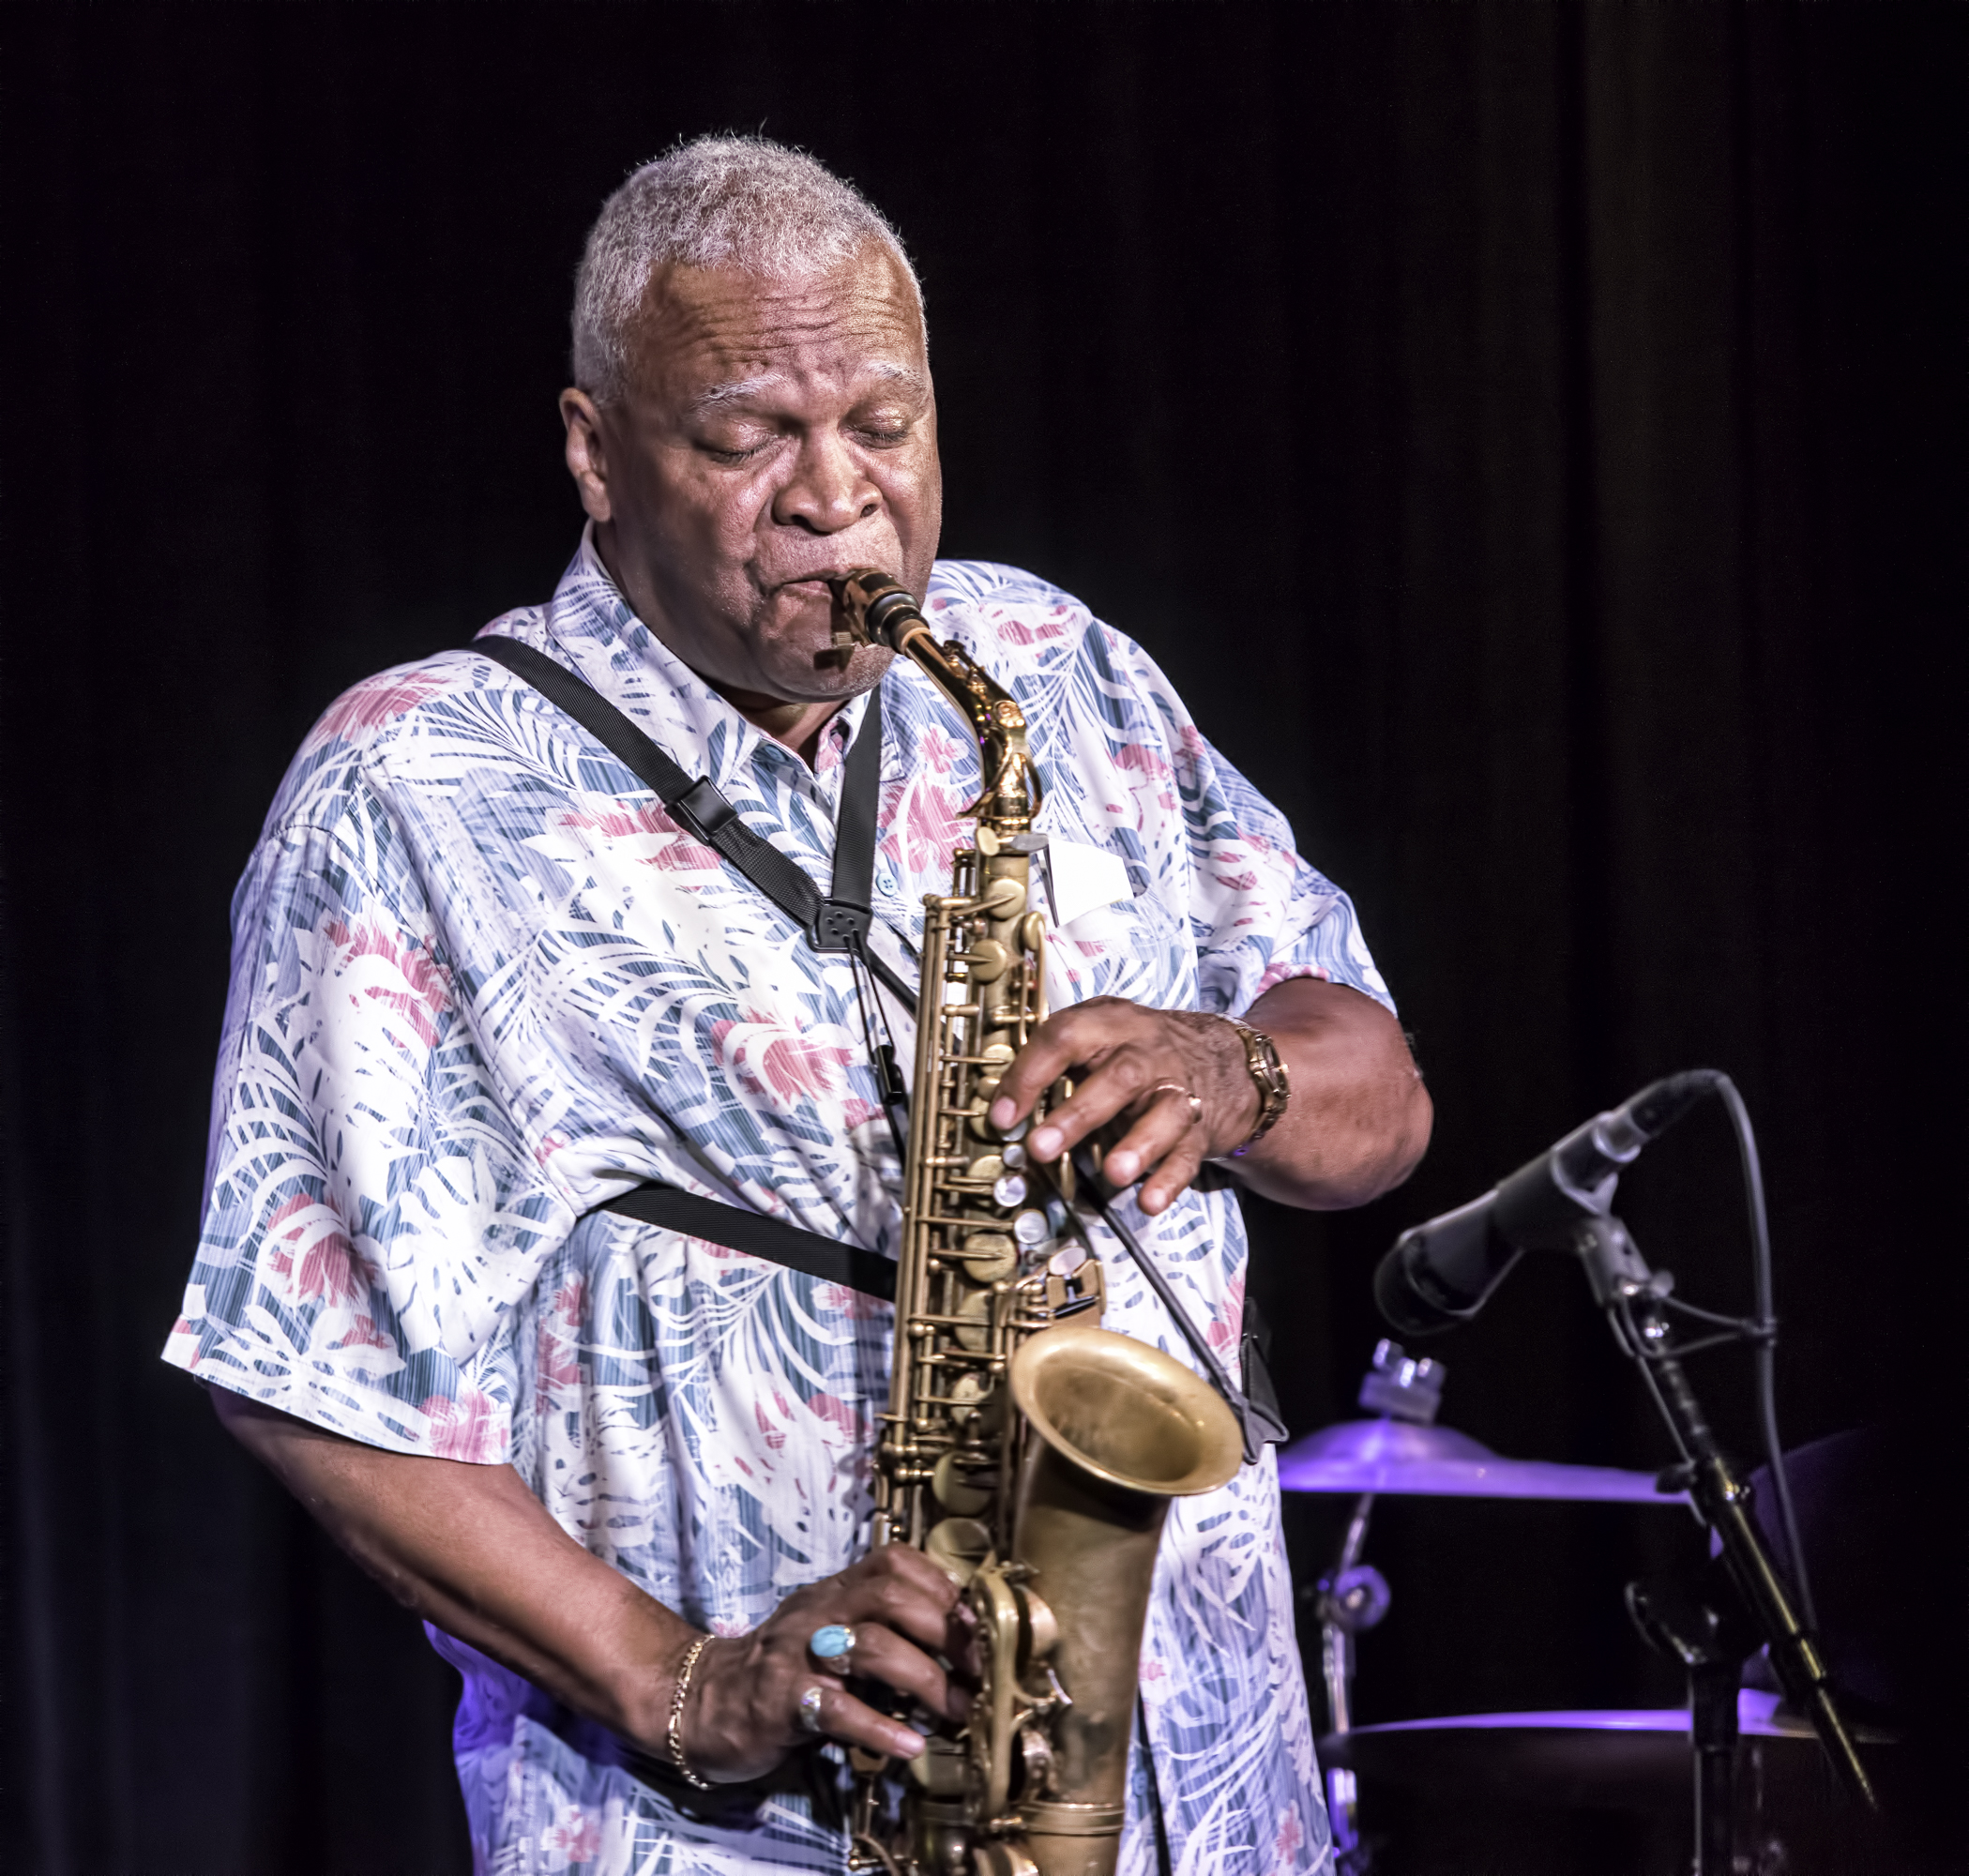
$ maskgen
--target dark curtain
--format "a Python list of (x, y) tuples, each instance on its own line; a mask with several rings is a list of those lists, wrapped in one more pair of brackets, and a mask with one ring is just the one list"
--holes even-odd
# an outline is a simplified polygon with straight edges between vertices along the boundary
[[(1949, 638), (1960, 520), (1959, 7), (1497, 4), (1424, 6), (229, 7), (6, 10), (4, 855), (9, 1867), (40, 1872), (434, 1873), (466, 1867), (446, 1740), (452, 1685), (416, 1630), (220, 1432), (196, 1385), (159, 1364), (198, 1226), (208, 1080), (225, 982), (228, 896), (290, 750), (341, 687), (548, 593), (578, 534), (555, 420), (570, 269), (598, 201), (631, 163), (703, 129), (765, 128), (856, 178), (905, 231), (928, 291), (950, 489), (945, 552), (1034, 567), (1148, 644), (1221, 747), (1291, 813), (1304, 851), (1352, 890), (1436, 1094), (1437, 1145), (1411, 1187), (1346, 1218), (1252, 1209), (1288, 1417), (1300, 1432), (1344, 1415), (1378, 1333), (1367, 1279), (1396, 1230), (1477, 1192), (1580, 1118), (1667, 1069), (1711, 1063), (1737, 1078), (1764, 1131), (1778, 1253), (1783, 1424), (1794, 1442), (1945, 1403), (1962, 1250), (1947, 1184), (1961, 1124), (1961, 748)], [(1395, 1612), (1361, 1647), (1362, 1717), (1677, 1700), (1621, 1615), (1624, 1579), (1700, 1550), (1688, 1521), (1662, 1511), (1387, 1501), (1371, 1551), (1396, 1586)], [(1451, 1341), (1445, 1419), (1510, 1455), (1646, 1466), (1668, 1453), (1571, 1268), (1538, 1259)], [(1727, 1134), (1710, 1112), (1659, 1146), (1623, 1189), (1639, 1241), (1699, 1302), (1749, 1304), (1740, 1203)], [(1745, 1361), (1713, 1354), (1699, 1374), (1731, 1444), (1751, 1449)], [(1330, 1538), (1331, 1506), (1295, 1503), (1292, 1537), (1309, 1569)]]

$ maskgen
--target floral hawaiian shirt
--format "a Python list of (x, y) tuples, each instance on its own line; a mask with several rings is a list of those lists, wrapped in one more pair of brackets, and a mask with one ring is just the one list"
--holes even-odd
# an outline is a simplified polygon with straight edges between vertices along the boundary
[[(235, 952), (216, 1088), (203, 1239), (166, 1358), (203, 1379), (378, 1447), (514, 1467), (566, 1531), (692, 1623), (721, 1634), (755, 1626), (791, 1589), (845, 1568), (869, 1543), (871, 1454), (889, 1377), (890, 1308), (813, 1278), (596, 1208), (640, 1183), (660, 1180), (894, 1256), (900, 1230), (898, 1156), (875, 1090), (849, 961), (823, 954), (587, 734), (502, 666), (467, 649), (443, 652), (356, 685), (314, 727), (283, 782), (235, 899)], [(1073, 905), (1050, 951), (1054, 1006), (1098, 994), (1234, 1014), (1290, 976), (1328, 976), (1387, 1002), (1346, 897), (1295, 854), (1284, 820), (1209, 746), (1152, 659), (1059, 589), (1006, 566), (939, 564), (925, 610), (1022, 701), (1048, 797), (1038, 825), (1062, 851), (1098, 849), (1108, 902)], [(1178, 1871), (1317, 1871), (1330, 1862), (1270, 1452), (1219, 1492), (1175, 1504), (1165, 1531), (1142, 1660), (1143, 1724)], [(480, 1869), (694, 1873), (843, 1867), (825, 1747), (814, 1779), (731, 1816), (686, 1811), (540, 1691), (448, 1637), (432, 1638), (465, 1674), (455, 1747)], [(754, 729), (637, 620), (586, 539), (552, 599), (488, 626), (570, 665), (826, 888), (843, 760), (867, 700), (839, 712), (809, 764)], [(873, 945), (912, 983), (925, 893), (943, 892), (979, 769), (967, 727), (913, 667), (886, 675)], [(1219, 1349), (1236, 1354), (1248, 1244), (1234, 1192), (1219, 1188), (1128, 1221)], [(1193, 1359), (1128, 1255), (1095, 1226), (1110, 1289), (1106, 1325)], [(1123, 1868), (1153, 1868), (1149, 1771), (1137, 1740)], [(901, 1061), (911, 1061), (911, 1011), (887, 1004)]]

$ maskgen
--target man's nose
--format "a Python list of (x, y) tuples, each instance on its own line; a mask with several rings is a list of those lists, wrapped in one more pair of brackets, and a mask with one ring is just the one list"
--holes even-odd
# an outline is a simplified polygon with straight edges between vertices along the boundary
[(841, 438), (832, 434), (806, 439), (802, 446), (792, 476), (780, 491), (772, 507), (775, 521), (824, 535), (841, 531), (876, 513), (881, 506), (880, 492)]

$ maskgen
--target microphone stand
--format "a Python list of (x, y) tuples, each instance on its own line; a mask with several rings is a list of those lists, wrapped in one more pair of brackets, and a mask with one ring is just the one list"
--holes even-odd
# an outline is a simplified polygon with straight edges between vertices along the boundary
[[(1751, 1491), (1722, 1454), (1672, 1343), (1666, 1305), (1673, 1276), (1650, 1270), (1620, 1219), (1609, 1214), (1583, 1218), (1574, 1230), (1574, 1248), (1618, 1344), (1636, 1363), (1682, 1457), (1674, 1477), (1720, 1547), (1720, 1563), (1743, 1612), (1767, 1643), (1771, 1662), (1792, 1705), (1809, 1717), (1841, 1783), (1865, 1808), (1878, 1809), (1874, 1790), (1834, 1698), (1826, 1669), (1814, 1639), (1794, 1610), (1791, 1595), (1750, 1513)], [(1659, 1622), (1655, 1611), (1637, 1606), (1635, 1611), (1651, 1633), (1662, 1631), (1690, 1670), (1692, 1739), (1696, 1751), (1697, 1876), (1731, 1876), (1737, 1675), (1745, 1654), (1726, 1642), (1727, 1616), (1703, 1611), (1711, 1633), (1707, 1641), (1687, 1631), (1703, 1624)]]

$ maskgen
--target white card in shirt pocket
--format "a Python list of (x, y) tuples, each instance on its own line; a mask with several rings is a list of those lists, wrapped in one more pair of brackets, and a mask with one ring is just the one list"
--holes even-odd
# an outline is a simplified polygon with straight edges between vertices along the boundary
[(1089, 914), (1117, 901), (1131, 901), (1133, 895), (1124, 861), (1107, 850), (1053, 838), (1048, 842), (1048, 874), (1054, 923), (1064, 930)]

